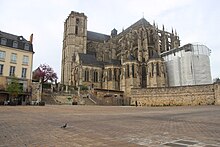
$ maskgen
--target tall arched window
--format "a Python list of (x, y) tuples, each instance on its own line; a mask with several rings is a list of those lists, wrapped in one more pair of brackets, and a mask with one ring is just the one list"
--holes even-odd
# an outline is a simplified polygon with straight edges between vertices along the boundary
[(146, 69), (145, 65), (142, 65), (141, 74), (141, 78), (142, 76), (141, 81), (141, 87), (144, 88), (146, 87), (146, 83), (147, 77)]
[(160, 76), (159, 66), (159, 62), (158, 64), (157, 62), (156, 67), (157, 76)]
[(76, 25), (79, 25), (79, 18), (76, 18)]
[(88, 82), (89, 80), (89, 70), (87, 68), (84, 73), (84, 81)]
[(127, 78), (131, 77), (130, 76), (130, 72), (129, 65), (127, 65)]
[(84, 81), (86, 81), (86, 78), (87, 74), (85, 69), (84, 74)]
[(138, 49), (137, 47), (134, 51), (134, 56), (137, 60), (138, 58)]
[(93, 80), (94, 82), (98, 82), (98, 72), (96, 71), (94, 71)]
[(80, 22), (79, 18), (76, 18), (75, 33), (77, 36), (79, 32), (78, 33), (79, 29), (78, 31), (79, 24), (79, 20)]
[(114, 80), (117, 81), (118, 80), (117, 75), (117, 69), (114, 69)]
[(78, 35), (78, 26), (75, 26), (75, 34)]
[(152, 69), (152, 73), (151, 73), (153, 77), (154, 75), (154, 65), (155, 64), (151, 63)]
[(121, 73), (121, 69), (118, 69), (118, 76), (117, 77), (119, 81), (120, 79)]
[(108, 71), (108, 80), (111, 81), (112, 79), (112, 70), (110, 68)]
[(132, 65), (132, 76), (134, 79), (135, 75), (135, 68), (133, 63)]

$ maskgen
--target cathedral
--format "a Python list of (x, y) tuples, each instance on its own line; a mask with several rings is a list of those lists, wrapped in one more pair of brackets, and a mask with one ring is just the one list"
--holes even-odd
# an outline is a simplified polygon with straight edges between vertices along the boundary
[(179, 48), (180, 42), (176, 32), (173, 31), (169, 32), (165, 31), (164, 26), (160, 29), (154, 24), (156, 23), (151, 24), (144, 18), (142, 18), (126, 29), (119, 33), (115, 28), (111, 31), (110, 35), (89, 31), (87, 29), (87, 17), (84, 13), (80, 13), (72, 11), (69, 15), (64, 24), (64, 29), (61, 70), (61, 84), (68, 86), (77, 86), (75, 87), (85, 86), (100, 89), (123, 91), (125, 95), (129, 95), (132, 88), (144, 88), (165, 87), (169, 86), (168, 80), (168, 76), (165, 62), (161, 55), (163, 53), (175, 48)]

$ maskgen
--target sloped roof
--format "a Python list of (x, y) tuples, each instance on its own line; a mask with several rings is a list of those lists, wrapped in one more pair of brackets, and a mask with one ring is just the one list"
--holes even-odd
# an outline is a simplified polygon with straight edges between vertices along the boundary
[(105, 65), (121, 65), (121, 61), (116, 59), (112, 59), (108, 62), (104, 62)]
[(153, 53), (151, 57), (149, 58), (152, 59), (161, 58), (159, 54), (154, 50), (153, 50), (152, 54)]
[(125, 58), (124, 62), (133, 62), (136, 61), (134, 62), (139, 61), (131, 54), (130, 54), (126, 57), (128, 58)]
[(15, 35), (0, 31), (0, 37), (2, 37), (3, 39), (3, 37), (7, 39), (10, 39), (16, 41), (27, 42), (28, 44), (28, 41), (24, 38), (22, 37), (24, 36), (19, 36)]
[(81, 62), (82, 60), (82, 64), (87, 65), (92, 65), (103, 66), (103, 63), (99, 61), (97, 61), (94, 55), (88, 54), (79, 53), (79, 58)]
[(131, 28), (138, 26), (142, 26), (140, 25), (146, 26), (150, 25), (151, 27), (151, 24), (144, 18), (142, 18), (129, 27), (128, 28), (128, 29)]
[[(95, 41), (99, 42), (103, 42), (109, 40), (111, 38), (110, 35), (108, 35), (100, 33), (89, 31), (87, 31), (87, 40)], [(123, 34), (129, 31), (130, 31), (130, 29), (141, 26), (146, 26), (144, 27), (149, 26), (153, 26), (144, 18), (142, 18), (136, 22), (129, 27), (119, 34), (117, 36), (121, 34)], [(117, 31), (116, 28), (115, 30)]]
[(132, 61), (135, 60), (136, 60), (134, 56), (131, 54), (128, 56), (128, 60)]
[(99, 42), (103, 42), (109, 40), (110, 38), (110, 36), (105, 34), (94, 32), (90, 31), (87, 31), (87, 40), (95, 41)]
[(79, 59), (83, 65), (89, 65), (103, 67), (105, 65), (121, 65), (121, 64), (120, 60), (114, 59), (112, 59), (108, 62), (104, 61), (104, 62), (102, 61), (98, 61), (95, 56), (96, 55), (87, 54), (79, 53)]
[(144, 18), (142, 18), (136, 22), (120, 33), (119, 36), (121, 34), (128, 33), (126, 32), (130, 31), (130, 29), (141, 26), (146, 26), (144, 27), (149, 26), (153, 26)]
[[(29, 46), (29, 50), (27, 50), (33, 52), (33, 48), (32, 44), (28, 41), (22, 36), (19, 36), (15, 35), (0, 31), (0, 40), (3, 38), (7, 39), (6, 45), (3, 46), (7, 46), (12, 48), (15, 48), (15, 47), (13, 47), (13, 42), (16, 41), (18, 42), (18, 46), (16, 48), (19, 49), (25, 50), (24, 49), (25, 44), (28, 44)], [(2, 43), (1, 45), (3, 45)]]

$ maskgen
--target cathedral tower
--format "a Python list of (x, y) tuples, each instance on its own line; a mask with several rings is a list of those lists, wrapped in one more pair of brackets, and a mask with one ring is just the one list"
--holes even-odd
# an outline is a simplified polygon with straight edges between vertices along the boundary
[(72, 73), (73, 59), (76, 54), (81, 53), (86, 53), (87, 33), (87, 16), (84, 15), (84, 13), (80, 13), (72, 11), (71, 11), (70, 15), (69, 15), (64, 24), (64, 28), (63, 45), (62, 55), (61, 76), (61, 83), (65, 85), (71, 85), (72, 79), (71, 73)]

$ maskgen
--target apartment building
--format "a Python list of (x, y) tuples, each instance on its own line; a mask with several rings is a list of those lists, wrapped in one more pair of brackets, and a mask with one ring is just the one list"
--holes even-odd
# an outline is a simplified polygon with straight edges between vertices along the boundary
[(17, 98), (12, 101), (16, 102), (18, 104), (24, 104), (29, 100), (30, 96), (31, 88), (32, 70), (33, 58), (33, 53), (34, 55), (32, 40), (33, 42), (33, 34), (31, 34), (30, 39), (29, 41), (24, 38), (23, 36), (19, 36), (0, 31), (0, 102), (8, 101), (9, 99), (9, 94), (6, 89), (8, 84), (11, 82), (14, 77), (18, 79), (19, 84), (21, 85), (22, 91)]

